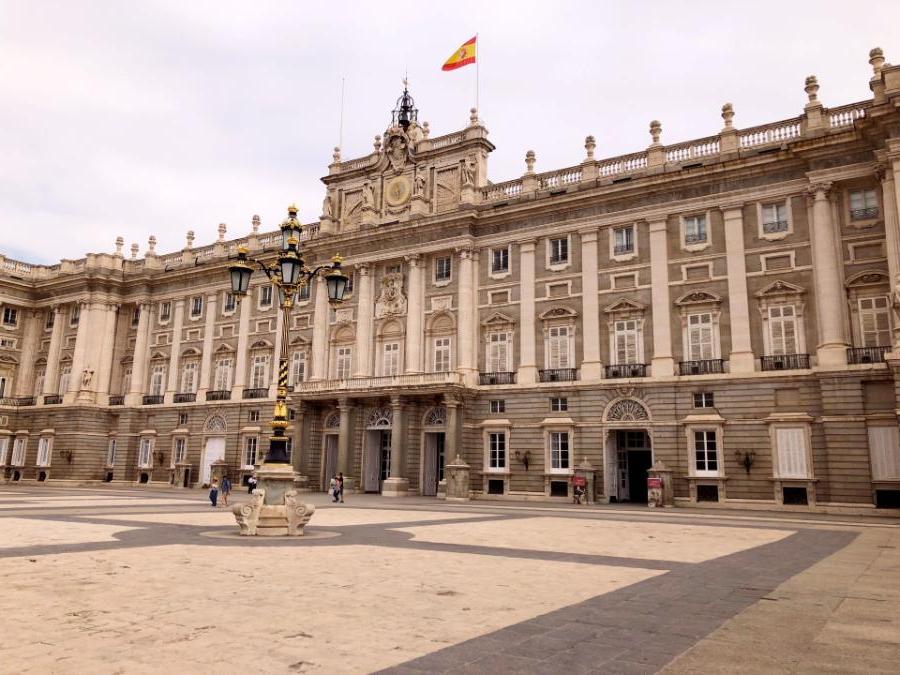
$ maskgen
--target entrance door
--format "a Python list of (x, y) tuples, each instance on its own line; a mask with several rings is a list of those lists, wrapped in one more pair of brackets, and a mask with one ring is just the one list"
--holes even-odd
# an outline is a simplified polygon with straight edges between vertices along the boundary
[(425, 436), (425, 448), (422, 493), (425, 496), (437, 496), (438, 482), (444, 479), (445, 454), (444, 450), (445, 440), (445, 432), (427, 432)]
[(337, 474), (338, 442), (339, 435), (335, 434), (325, 434), (324, 462), (323, 491), (327, 491), (331, 478)]
[(646, 503), (648, 494), (647, 489), (647, 470), (652, 466), (652, 452), (649, 436), (645, 430), (624, 430), (616, 432), (617, 475), (618, 501), (631, 501), (637, 503)]
[(209, 484), (211, 476), (211, 464), (216, 461), (224, 459), (225, 453), (225, 437), (209, 437), (206, 441), (204, 452), (204, 458), (201, 468), (200, 481), (202, 485)]
[(365, 480), (364, 491), (369, 492), (381, 492), (381, 483), (389, 477), (390, 465), (390, 448), (391, 432), (387, 430), (368, 430), (366, 434), (366, 447)]

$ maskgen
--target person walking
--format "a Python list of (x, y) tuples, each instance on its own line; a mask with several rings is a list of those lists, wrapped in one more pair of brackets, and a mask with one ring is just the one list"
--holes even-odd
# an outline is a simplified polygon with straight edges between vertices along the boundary
[(217, 479), (213, 479), (210, 488), (209, 495), (209, 499), (213, 508), (217, 507), (218, 490), (219, 488)]
[(329, 483), (329, 494), (332, 498), (332, 502), (338, 502), (338, 482), (336, 476), (332, 476)]
[(337, 486), (339, 498), (340, 503), (344, 503), (344, 478), (342, 472), (339, 472), (337, 482)]
[(224, 505), (228, 507), (228, 498), (232, 489), (232, 485), (230, 480), (226, 475), (222, 481), (221, 489), (223, 500)]
[(251, 475), (247, 481), (248, 490), (248, 494), (252, 494), (257, 484), (257, 480), (255, 476)]

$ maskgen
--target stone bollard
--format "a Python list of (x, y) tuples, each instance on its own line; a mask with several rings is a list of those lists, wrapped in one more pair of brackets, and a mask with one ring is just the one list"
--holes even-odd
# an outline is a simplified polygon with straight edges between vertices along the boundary
[(586, 457), (584, 457), (582, 463), (575, 468), (574, 477), (576, 486), (583, 478), (584, 496), (584, 503), (591, 504), (595, 503), (595, 470)]
[(445, 466), (445, 473), (447, 477), (446, 484), (446, 501), (469, 501), (470, 497), (470, 467), (458, 454), (456, 458), (452, 463)]
[(648, 471), (648, 506), (653, 507), (670, 507), (674, 506), (674, 494), (672, 478), (673, 471), (666, 466), (661, 460), (657, 460)]

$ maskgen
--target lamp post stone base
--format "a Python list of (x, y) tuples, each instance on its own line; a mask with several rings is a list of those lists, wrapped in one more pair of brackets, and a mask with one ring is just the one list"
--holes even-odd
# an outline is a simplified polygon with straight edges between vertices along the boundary
[(289, 464), (262, 464), (257, 472), (258, 487), (254, 490), (250, 502), (233, 506), (233, 511), (242, 535), (271, 536), (302, 536), (304, 528), (311, 518), (315, 510), (315, 506), (299, 501), (297, 492), (294, 488), (294, 472)]
[(409, 485), (409, 481), (404, 478), (389, 477), (383, 482), (381, 495), (385, 497), (403, 497), (408, 495)]

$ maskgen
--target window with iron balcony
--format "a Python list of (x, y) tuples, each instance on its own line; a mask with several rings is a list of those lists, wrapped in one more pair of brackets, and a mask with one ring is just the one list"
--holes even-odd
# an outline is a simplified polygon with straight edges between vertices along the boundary
[(684, 224), (684, 242), (686, 245), (704, 243), (708, 241), (707, 224), (707, 220), (705, 215), (686, 216), (683, 220)]
[(764, 234), (771, 234), (783, 232), (787, 232), (789, 228), (789, 224), (787, 211), (787, 207), (785, 203), (773, 203), (771, 204), (766, 204), (762, 206), (763, 229)]
[(852, 190), (849, 194), (850, 210), (851, 220), (863, 220), (877, 218), (879, 214), (879, 208), (876, 190)]
[(627, 226), (613, 229), (614, 243), (614, 255), (625, 255), (633, 253), (635, 249), (634, 244), (634, 226)]

